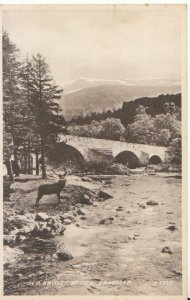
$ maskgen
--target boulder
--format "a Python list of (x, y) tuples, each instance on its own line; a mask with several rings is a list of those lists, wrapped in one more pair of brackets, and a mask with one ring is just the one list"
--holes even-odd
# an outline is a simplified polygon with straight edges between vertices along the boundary
[(16, 261), (22, 256), (24, 252), (20, 249), (16, 247), (17, 248), (12, 248), (7, 245), (5, 247), (4, 245), (3, 258), (3, 263), (6, 264), (11, 264)]
[(154, 206), (159, 204), (154, 200), (150, 200), (146, 202), (147, 205)]
[(164, 247), (161, 251), (162, 253), (166, 253), (171, 255), (173, 253), (170, 248), (171, 247)]
[(45, 213), (41, 212), (37, 214), (35, 220), (38, 221), (46, 221), (51, 217)]
[(78, 209), (77, 210), (77, 214), (80, 215), (85, 215), (85, 214), (80, 208)]
[(79, 203), (87, 205), (92, 205), (93, 203), (91, 199), (88, 195), (84, 194), (80, 196), (79, 199)]
[(169, 229), (168, 230), (173, 232), (174, 231), (177, 229), (175, 225), (170, 225), (165, 229)]
[(7, 234), (24, 234), (28, 233), (34, 229), (36, 223), (34, 219), (35, 216), (33, 214), (19, 215), (13, 214), (15, 215), (6, 216), (4, 219), (4, 233)]
[(53, 237), (56, 235), (63, 235), (66, 228), (63, 225), (59, 220), (51, 218), (49, 218), (47, 222), (40, 222), (36, 223), (34, 230), (31, 233), (32, 236), (35, 237), (40, 237), (45, 239), (48, 238)]
[(141, 205), (140, 203), (139, 208), (146, 209), (146, 205), (142, 204)]
[(18, 245), (19, 244), (18, 240), (17, 235), (4, 235), (3, 238), (3, 243), (6, 247), (6, 245), (10, 247), (13, 247)]
[(136, 238), (134, 234), (131, 234), (128, 236), (128, 240), (136, 240)]
[(65, 251), (60, 251), (56, 253), (58, 259), (63, 261), (67, 261), (68, 260), (73, 259), (73, 256), (69, 253)]
[(60, 218), (63, 222), (65, 219), (70, 219), (73, 223), (75, 220), (72, 214), (70, 213), (64, 213), (64, 214), (60, 216)]
[(98, 197), (101, 199), (106, 200), (112, 198), (112, 196), (105, 192), (101, 191), (99, 191)]
[(48, 239), (32, 238), (28, 238), (30, 239), (26, 239), (21, 246), (20, 246), (22, 250), (26, 253), (33, 253), (37, 254), (42, 253), (43, 255), (47, 255), (48, 254), (53, 255), (53, 253), (57, 251), (57, 246), (56, 242), (52, 239)]
[(64, 224), (68, 225), (72, 223), (71, 219), (64, 219)]
[(106, 225), (111, 224), (114, 219), (113, 217), (109, 217), (105, 219), (103, 219), (98, 223), (101, 224), (105, 224)]

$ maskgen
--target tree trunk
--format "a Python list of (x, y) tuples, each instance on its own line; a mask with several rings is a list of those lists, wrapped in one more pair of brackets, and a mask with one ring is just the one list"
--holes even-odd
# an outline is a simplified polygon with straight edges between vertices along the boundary
[(43, 136), (41, 136), (41, 156), (42, 172), (42, 179), (45, 179), (46, 177), (46, 171), (45, 156), (45, 141)]
[(36, 155), (36, 175), (39, 175), (39, 154), (37, 150)]
[(31, 147), (30, 138), (29, 136), (28, 147), (28, 174), (31, 174)]
[(24, 143), (24, 173), (27, 174), (27, 159), (26, 146), (25, 141)]
[(10, 181), (13, 181), (14, 183), (14, 178), (12, 168), (12, 164), (11, 160), (7, 160), (5, 163), (5, 164), (7, 168), (7, 172), (9, 176)]
[[(14, 150), (14, 154), (15, 168), (15, 175), (18, 176), (19, 176), (20, 172), (20, 169), (18, 163), (17, 151), (17, 147), (16, 146)], [(11, 166), (12, 168), (12, 164), (11, 162)]]

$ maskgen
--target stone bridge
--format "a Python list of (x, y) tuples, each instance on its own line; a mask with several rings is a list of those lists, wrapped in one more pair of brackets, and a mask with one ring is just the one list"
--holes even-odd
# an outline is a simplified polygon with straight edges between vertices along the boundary
[(129, 143), (120, 141), (83, 137), (68, 135), (59, 135), (60, 142), (66, 142), (66, 145), (70, 146), (82, 155), (85, 161), (89, 161), (92, 157), (93, 153), (100, 156), (104, 159), (107, 157), (111, 157), (114, 161), (130, 165), (130, 162), (133, 162), (133, 164), (145, 165), (149, 163), (155, 164), (166, 161), (168, 155), (167, 152), (167, 148), (165, 147), (150, 145)]

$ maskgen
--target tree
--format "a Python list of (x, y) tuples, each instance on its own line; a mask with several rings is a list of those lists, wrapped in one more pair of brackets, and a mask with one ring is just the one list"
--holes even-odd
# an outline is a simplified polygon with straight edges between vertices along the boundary
[(153, 119), (150, 115), (146, 113), (146, 109), (141, 105), (137, 108), (136, 113), (136, 114), (134, 118), (134, 123), (128, 125), (127, 128), (126, 133), (126, 137), (127, 141), (135, 143), (141, 143), (145, 144), (150, 143), (148, 144), (153, 144), (155, 143), (154, 138), (155, 129), (154, 126)]
[(127, 125), (127, 140), (131, 142), (147, 144), (155, 144), (161, 146), (169, 146), (172, 140), (176, 138), (181, 138), (181, 123), (179, 115), (181, 114), (180, 109), (176, 108), (175, 104), (169, 103), (171, 104), (166, 103), (165, 108), (167, 110), (166, 114), (159, 114), (154, 117), (146, 113), (146, 109), (142, 106), (139, 106), (136, 111), (136, 114), (134, 118), (134, 123)]
[(124, 140), (125, 131), (125, 127), (122, 125), (120, 120), (118, 119), (111, 118), (107, 118), (106, 120), (101, 122), (101, 129), (98, 135), (99, 137), (107, 139), (116, 140)]
[(14, 178), (13, 177), (12, 165), (10, 159), (11, 161), (11, 157), (14, 151), (13, 141), (12, 138), (11, 134), (6, 132), (5, 125), (3, 122), (3, 163), (6, 165), (8, 174), (9, 174), (10, 179), (12, 182)]
[(22, 64), (20, 75), (21, 87), (21, 93), (23, 101), (24, 118), (23, 122), (23, 126), (22, 130), (23, 134), (23, 150), (25, 169), (25, 174), (28, 173), (30, 174), (31, 170), (31, 154), (32, 144), (33, 140), (37, 134), (36, 132), (35, 117), (32, 110), (32, 99), (34, 92), (33, 82), (32, 71), (32, 67), (31, 63), (27, 57), (25, 61)]
[[(5, 132), (11, 134), (14, 146), (14, 157), (15, 163), (18, 169), (17, 151), (21, 141), (22, 133), (21, 126), (22, 128), (22, 121), (23, 117), (22, 110), (23, 105), (22, 100), (21, 94), (20, 77), (19, 78), (21, 64), (18, 59), (18, 54), (19, 50), (15, 47), (17, 46), (11, 42), (8, 35), (6, 31), (3, 30), (3, 117), (5, 124)], [(19, 171), (15, 174), (18, 175)]]
[(51, 77), (48, 65), (43, 57), (39, 53), (37, 56), (33, 56), (32, 61), (32, 72), (33, 84), (32, 107), (32, 113), (34, 114), (37, 131), (40, 137), (41, 147), (41, 154), (42, 174), (42, 178), (46, 178), (46, 164), (45, 160), (46, 152), (46, 148), (49, 142), (56, 141), (60, 130), (62, 126), (61, 122), (64, 119), (59, 115), (60, 109), (61, 111), (59, 104), (56, 102), (61, 98), (62, 90), (57, 87), (54, 83)]

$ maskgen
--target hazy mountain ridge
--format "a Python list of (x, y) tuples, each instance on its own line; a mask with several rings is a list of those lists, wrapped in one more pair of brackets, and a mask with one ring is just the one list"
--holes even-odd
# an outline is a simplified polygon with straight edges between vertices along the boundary
[(101, 84), (101, 85), (84, 88), (77, 91), (71, 93), (65, 94), (60, 102), (60, 104), (63, 110), (63, 113), (66, 119), (70, 119), (75, 116), (92, 112), (100, 112), (106, 110), (122, 107), (123, 102), (127, 102), (142, 97), (150, 97), (157, 96), (161, 94), (176, 94), (181, 92), (181, 88), (180, 85), (174, 85), (170, 84), (166, 86), (152, 86), (138, 85), (140, 86), (117, 84)]
[(122, 80), (118, 79), (105, 79), (95, 78), (81, 77), (74, 80), (68, 81), (63, 84), (64, 92), (66, 94), (75, 92), (80, 90), (86, 88), (103, 85), (115, 85), (136, 86), (179, 86), (181, 82), (177, 79), (173, 80), (174, 79), (168, 79), (156, 78), (152, 79), (148, 78), (144, 78), (140, 79), (130, 78)]

